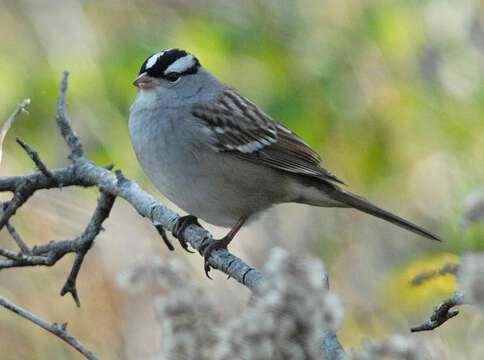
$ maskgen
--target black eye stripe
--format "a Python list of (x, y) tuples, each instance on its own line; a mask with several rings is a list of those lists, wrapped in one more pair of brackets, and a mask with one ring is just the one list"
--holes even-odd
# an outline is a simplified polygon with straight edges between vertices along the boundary
[[(171, 49), (166, 51), (161, 54), (160, 53), (154, 54), (147, 58), (141, 67), (139, 75), (146, 72), (149, 76), (160, 78), (166, 78), (166, 75), (164, 75), (165, 70), (177, 60), (190, 54), (185, 51), (177, 49)], [(196, 73), (200, 65), (199, 61), (194, 57), (194, 62), (192, 66), (181, 73), (179, 75), (191, 74)], [(159, 55), (156, 59), (156, 61), (152, 64), (154, 60), (153, 56)], [(148, 63), (152, 66), (147, 67)]]
[(173, 82), (180, 78), (181, 74), (176, 72), (171, 72), (165, 75), (164, 74), (164, 78), (168, 80)]

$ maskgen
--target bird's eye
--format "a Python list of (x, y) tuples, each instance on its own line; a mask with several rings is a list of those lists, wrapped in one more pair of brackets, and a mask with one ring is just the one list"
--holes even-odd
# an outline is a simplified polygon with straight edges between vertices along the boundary
[(164, 77), (171, 82), (174, 82), (180, 78), (181, 74), (177, 72), (173, 72), (166, 74)]

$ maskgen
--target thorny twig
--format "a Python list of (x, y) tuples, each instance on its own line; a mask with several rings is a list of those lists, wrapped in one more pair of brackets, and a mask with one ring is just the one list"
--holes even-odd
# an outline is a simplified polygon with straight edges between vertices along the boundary
[(448, 320), (458, 315), (460, 310), (451, 310), (453, 307), (465, 304), (467, 303), (463, 293), (457, 290), (453, 295), (444, 300), (442, 303), (435, 307), (432, 314), (428, 320), (421, 324), (411, 328), (411, 332), (416, 332), (433, 330), (440, 326)]

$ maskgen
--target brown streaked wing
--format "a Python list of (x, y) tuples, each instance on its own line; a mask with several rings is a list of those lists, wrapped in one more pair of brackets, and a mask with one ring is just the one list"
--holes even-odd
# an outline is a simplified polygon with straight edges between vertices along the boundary
[(212, 131), (214, 148), (219, 151), (235, 150), (244, 153), (248, 153), (256, 151), (277, 141), (276, 130), (278, 123), (264, 113), (254, 104), (242, 96), (233, 89), (227, 88), (223, 93), (221, 97), (211, 102), (199, 104), (195, 104), (192, 109), (192, 114), (199, 119)]
[(191, 113), (202, 122), (211, 132), (212, 147), (217, 151), (229, 151), (244, 159), (292, 173), (315, 177), (344, 184), (341, 180), (326, 170), (320, 167), (321, 158), (301, 138), (266, 114), (254, 104), (234, 90), (227, 87), (220, 98), (207, 103), (195, 104)]

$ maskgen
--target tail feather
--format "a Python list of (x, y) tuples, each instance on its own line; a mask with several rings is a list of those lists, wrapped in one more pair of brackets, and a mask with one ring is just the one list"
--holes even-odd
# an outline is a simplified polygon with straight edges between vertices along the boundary
[(433, 240), (442, 241), (439, 237), (421, 227), (414, 224), (390, 212), (379, 207), (367, 200), (353, 193), (340, 189), (336, 189), (330, 193), (330, 197), (350, 207), (352, 207), (366, 213), (382, 219), (394, 224), (400, 227), (415, 233)]

